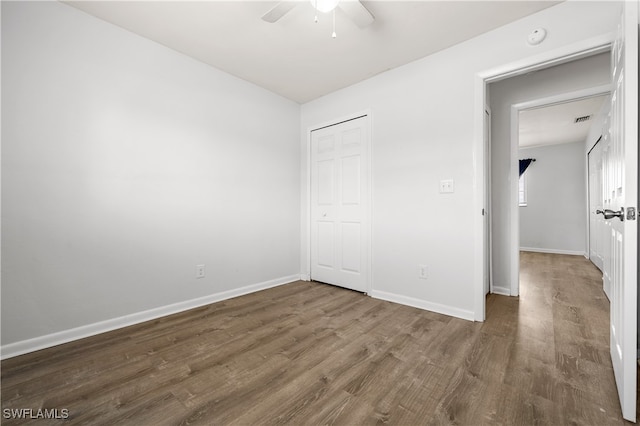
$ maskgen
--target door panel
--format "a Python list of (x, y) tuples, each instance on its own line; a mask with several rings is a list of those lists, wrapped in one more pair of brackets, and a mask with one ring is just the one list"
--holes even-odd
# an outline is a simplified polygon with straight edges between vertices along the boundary
[(342, 158), (342, 205), (360, 205), (360, 190), (361, 186), (360, 179), (360, 155)]
[(341, 263), (343, 271), (360, 274), (361, 270), (361, 246), (360, 223), (342, 223), (342, 261)]
[(317, 189), (318, 205), (327, 206), (332, 206), (334, 202), (334, 160), (324, 160), (317, 163), (318, 170)]
[(353, 148), (357, 149), (361, 146), (362, 140), (363, 135), (362, 128), (356, 127), (358, 128), (353, 128), (346, 130), (342, 133), (342, 148), (346, 150)]
[(637, 302), (637, 219), (627, 215), (629, 208), (637, 208), (638, 180), (637, 170), (638, 164), (637, 130), (638, 118), (638, 2), (622, 2), (622, 14), (617, 37), (612, 50), (612, 77), (613, 87), (608, 144), (603, 147), (603, 165), (606, 173), (604, 187), (605, 196), (604, 207), (612, 212), (622, 212), (621, 217), (611, 217), (605, 221), (610, 238), (605, 257), (605, 273), (610, 281), (610, 351), (623, 417), (635, 422), (636, 408)]
[(318, 154), (328, 153), (333, 152), (335, 143), (335, 138), (333, 134), (328, 134), (330, 135), (326, 135), (319, 137), (316, 145)]
[(311, 230), (311, 279), (364, 292), (367, 288), (366, 266), (368, 261), (366, 248), (368, 243), (367, 223), (368, 165), (368, 144), (366, 126), (366, 116), (313, 131), (311, 135)]
[(317, 226), (318, 231), (317, 234), (317, 266), (334, 270), (335, 249), (334, 251), (335, 244), (334, 225), (332, 222), (326, 222), (318, 221)]

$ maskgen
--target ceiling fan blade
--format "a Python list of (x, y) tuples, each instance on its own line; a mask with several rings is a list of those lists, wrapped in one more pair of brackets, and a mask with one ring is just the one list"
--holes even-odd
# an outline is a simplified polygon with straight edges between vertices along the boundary
[(358, 0), (341, 0), (338, 5), (351, 19), (359, 28), (364, 28), (368, 26), (374, 22), (375, 18), (367, 8)]
[(263, 20), (270, 23), (274, 23), (281, 18), (299, 3), (296, 1), (281, 1), (274, 7), (261, 17)]

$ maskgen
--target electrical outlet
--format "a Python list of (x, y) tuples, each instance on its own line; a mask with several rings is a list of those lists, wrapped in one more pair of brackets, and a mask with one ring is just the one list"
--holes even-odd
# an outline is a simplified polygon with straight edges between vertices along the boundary
[(205, 265), (203, 264), (199, 264), (201, 265), (196, 265), (196, 278), (204, 278), (205, 276)]
[(419, 265), (418, 268), (418, 278), (423, 279), (427, 279), (427, 266), (425, 265)]
[(452, 179), (448, 179), (444, 180), (440, 180), (440, 193), (453, 193), (454, 191), (454, 180)]

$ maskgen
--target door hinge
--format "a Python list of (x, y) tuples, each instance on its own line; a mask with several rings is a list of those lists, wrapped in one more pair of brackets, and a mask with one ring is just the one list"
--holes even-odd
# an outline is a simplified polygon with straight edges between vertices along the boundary
[(483, 207), (482, 212), (483, 217), (485, 214), (485, 210)]
[(633, 207), (628, 207), (627, 210), (627, 220), (636, 220), (636, 209)]

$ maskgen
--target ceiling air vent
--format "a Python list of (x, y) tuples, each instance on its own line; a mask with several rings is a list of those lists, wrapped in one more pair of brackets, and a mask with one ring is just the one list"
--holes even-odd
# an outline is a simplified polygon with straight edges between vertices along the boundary
[(585, 115), (587, 116), (583, 116), (575, 118), (574, 124), (575, 123), (581, 123), (587, 121), (591, 118), (591, 115)]

